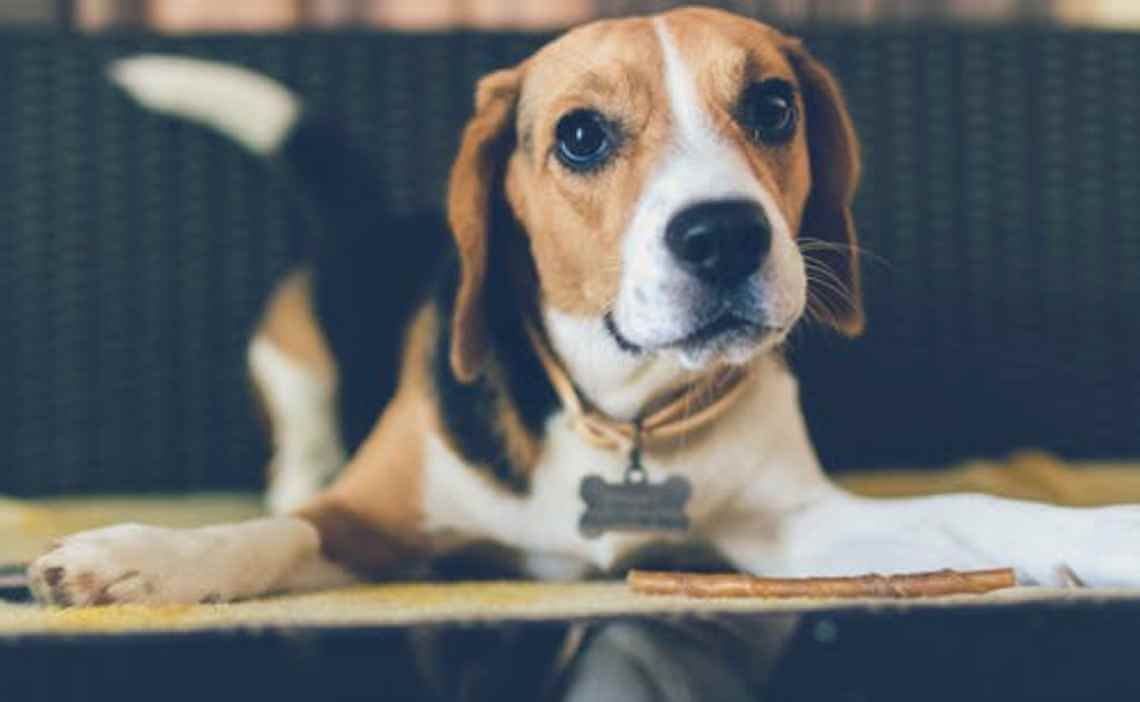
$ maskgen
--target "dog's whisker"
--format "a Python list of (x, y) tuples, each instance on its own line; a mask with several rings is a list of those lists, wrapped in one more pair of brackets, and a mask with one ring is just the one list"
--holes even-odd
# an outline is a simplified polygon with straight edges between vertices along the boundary
[(854, 251), (867, 260), (888, 268), (894, 268), (888, 259), (874, 251), (860, 244), (841, 243), (808, 236), (801, 236), (796, 239), (797, 245), (803, 253), (814, 251), (824, 251), (849, 258)]
[(836, 298), (838, 302), (850, 304), (853, 302), (853, 295), (849, 289), (840, 282), (823, 278), (815, 278), (809, 277), (808, 282), (808, 290), (809, 294), (813, 293), (817, 295), (822, 294)]
[(853, 297), (853, 293), (844, 281), (830, 268), (805, 256), (805, 268), (808, 278), (809, 285), (813, 283), (839, 294), (848, 301)]
[(806, 307), (807, 319), (814, 321), (818, 321), (823, 324), (828, 325), (834, 325), (839, 318), (838, 312), (829, 298), (818, 294), (817, 290), (809, 287)]
[(838, 283), (824, 279), (809, 279), (809, 288), (817, 293), (832, 296), (843, 302), (852, 302), (852, 297), (850, 291)]

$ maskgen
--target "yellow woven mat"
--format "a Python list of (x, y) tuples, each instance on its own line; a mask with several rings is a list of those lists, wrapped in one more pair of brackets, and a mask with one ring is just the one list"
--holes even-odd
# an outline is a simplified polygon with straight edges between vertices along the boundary
[(1121, 599), (1140, 599), (1140, 591), (1062, 590), (1039, 588), (1015, 588), (982, 596), (957, 596), (910, 600), (774, 600), (740, 599), (698, 600), (679, 597), (658, 597), (633, 594), (621, 583), (573, 583), (488, 582), (482, 583), (432, 584), (424, 583), (364, 586), (323, 593), (279, 597), (225, 605), (188, 605), (153, 607), (129, 605), (84, 609), (42, 609), (32, 605), (0, 604), (0, 635), (39, 633), (76, 634), (244, 629), (260, 630), (287, 627), (374, 627), (440, 622), (464, 622), (592, 618), (644, 614), (727, 613), (794, 614), (839, 607), (877, 610), (910, 610), (948, 607), (988, 607), (1011, 603), (1064, 600), (1111, 601)]
[[(0, 604), (0, 634), (40, 632), (75, 633), (187, 630), (297, 626), (388, 626), (423, 622), (594, 617), (655, 612), (751, 612), (796, 613), (832, 607), (903, 608), (998, 605), (1015, 602), (1069, 599), (1103, 601), (1140, 597), (1140, 591), (1073, 590), (1017, 588), (980, 597), (962, 596), (915, 601), (707, 600), (637, 596), (618, 583), (561, 584), (508, 582), (504, 583), (374, 585), (308, 595), (287, 596), (227, 605), (196, 605), (161, 607), (117, 606), (83, 610), (45, 610), (32, 605)], [(1069, 467), (1045, 454), (1029, 452), (1015, 455), (1006, 462), (977, 462), (939, 473), (898, 471), (847, 476), (841, 481), (853, 490), (873, 496), (896, 496), (959, 491), (982, 491), (1000, 495), (1076, 505), (1140, 502), (1140, 465), (1104, 464)], [(259, 515), (260, 503), (254, 496), (202, 495), (176, 498), (83, 498), (31, 501), (0, 500), (0, 562), (26, 562), (55, 537), (74, 531), (124, 521), (173, 526), (192, 526)]]

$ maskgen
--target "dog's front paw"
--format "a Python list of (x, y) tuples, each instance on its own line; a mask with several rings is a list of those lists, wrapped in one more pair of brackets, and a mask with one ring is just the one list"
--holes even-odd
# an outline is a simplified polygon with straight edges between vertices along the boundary
[(133, 524), (126, 524), (76, 534), (58, 542), (29, 566), (28, 573), (31, 591), (41, 603), (66, 607), (106, 605), (124, 603), (160, 603), (208, 601), (215, 598), (195, 585), (195, 566), (184, 558), (187, 554), (184, 532)]
[(1140, 506), (1126, 505), (1109, 507), (1075, 510), (1069, 528), (1056, 539), (1065, 545), (1064, 561), (1057, 566), (1059, 584), (1080, 584), (1098, 587), (1140, 587)]

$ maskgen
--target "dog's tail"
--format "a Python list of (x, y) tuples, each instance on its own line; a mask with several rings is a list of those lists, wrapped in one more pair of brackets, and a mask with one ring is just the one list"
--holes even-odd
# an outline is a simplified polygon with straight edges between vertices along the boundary
[(196, 122), (223, 134), (256, 155), (285, 162), (314, 201), (324, 222), (347, 234), (376, 219), (383, 210), (382, 194), (371, 159), (330, 122), (307, 113), (299, 96), (279, 82), (263, 74), (231, 64), (168, 55), (144, 54), (114, 61), (108, 68), (108, 76), (144, 109)]
[(450, 242), (444, 226), (434, 213), (396, 218), (385, 204), (383, 189), (373, 159), (332, 122), (311, 113), (294, 92), (268, 76), (233, 65), (195, 59), (157, 55), (140, 55), (116, 61), (108, 67), (109, 78), (144, 108), (205, 125), (236, 141), (249, 151), (286, 167), (316, 208), (325, 235), (304, 242), (305, 264), (313, 274), (315, 307), (339, 368), (338, 411), (347, 448), (352, 452), (368, 434), (395, 386), (403, 330), (423, 293), (426, 272), (434, 269)]

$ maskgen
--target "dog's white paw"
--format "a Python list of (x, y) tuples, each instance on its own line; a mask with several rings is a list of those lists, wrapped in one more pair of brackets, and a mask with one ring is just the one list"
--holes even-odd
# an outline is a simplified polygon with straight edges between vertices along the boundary
[[(29, 578), (32, 591), (40, 602), (62, 606), (85, 606), (125, 603), (209, 603), (233, 601), (286, 589), (346, 580), (339, 569), (320, 558), (318, 532), (306, 521), (291, 517), (279, 517), (191, 529), (173, 529), (127, 524), (80, 533), (61, 540), (29, 566)], [(340, 579), (320, 579), (321, 567)]]
[(201, 572), (201, 559), (205, 546), (193, 531), (168, 529), (132, 524), (126, 524), (76, 534), (61, 540), (31, 564), (28, 571), (31, 590), (41, 603), (66, 607), (104, 605), (124, 603), (159, 603), (220, 601), (223, 594), (209, 590), (210, 574)]
[[(1140, 506), (1069, 508), (988, 497), (963, 495), (929, 498), (915, 505), (917, 512), (930, 506), (942, 546), (959, 548), (976, 559), (976, 567), (1013, 566), (1021, 583), (1061, 587), (1079, 585), (1094, 587), (1140, 587)], [(922, 533), (921, 527), (915, 527), (914, 533)]]
[(751, 570), (790, 576), (853, 575), (869, 572), (896, 573), (954, 568), (960, 570), (1012, 567), (1020, 584), (1053, 586), (1140, 587), (1140, 505), (1088, 508), (1070, 508), (977, 495), (953, 495), (892, 499), (854, 498), (842, 495), (803, 512), (787, 522), (781, 534), (782, 559), (763, 561), (772, 550), (763, 539), (718, 543), (721, 549)]
[(1068, 528), (1055, 539), (1064, 549), (1060, 579), (1071, 578), (1082, 584), (1097, 587), (1140, 587), (1140, 506), (1129, 505), (1101, 508), (1073, 510)]

